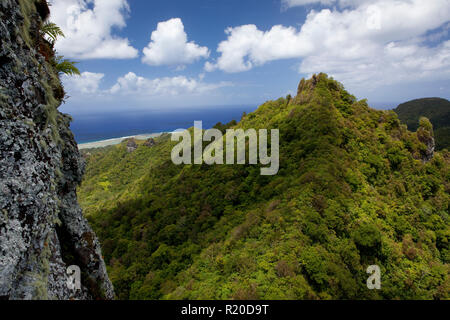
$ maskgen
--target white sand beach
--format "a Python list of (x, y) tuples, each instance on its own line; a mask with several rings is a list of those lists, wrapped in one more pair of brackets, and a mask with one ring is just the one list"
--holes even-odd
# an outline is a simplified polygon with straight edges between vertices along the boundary
[(120, 144), (123, 140), (130, 138), (133, 138), (137, 140), (145, 140), (150, 138), (154, 138), (159, 136), (164, 133), (155, 133), (151, 134), (144, 134), (132, 136), (123, 137), (104, 140), (87, 143), (78, 144), (78, 148), (81, 150), (85, 149), (100, 148), (108, 146)]

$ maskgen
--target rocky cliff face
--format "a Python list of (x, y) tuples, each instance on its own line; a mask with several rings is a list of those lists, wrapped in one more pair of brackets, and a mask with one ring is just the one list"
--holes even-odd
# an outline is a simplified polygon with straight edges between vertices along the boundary
[[(46, 2), (39, 0), (1, 0), (0, 5), (0, 236), (0, 299), (112, 299), (115, 295), (107, 275), (98, 240), (84, 217), (77, 202), (76, 189), (82, 178), (84, 163), (80, 156), (73, 135), (69, 129), (70, 117), (57, 111), (64, 95), (58, 76), (42, 48), (42, 38), (39, 34), (39, 27), (48, 13)], [(69, 289), (67, 268), (71, 265), (77, 265), (81, 270), (81, 290)]]

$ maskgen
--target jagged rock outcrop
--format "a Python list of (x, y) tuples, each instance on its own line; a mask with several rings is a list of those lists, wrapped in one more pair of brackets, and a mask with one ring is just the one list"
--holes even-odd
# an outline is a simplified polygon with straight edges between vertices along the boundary
[(131, 138), (125, 141), (127, 141), (126, 148), (127, 146), (127, 152), (131, 153), (135, 151), (136, 150), (138, 146), (134, 138)]
[[(107, 275), (98, 240), (85, 218), (77, 202), (76, 189), (83, 175), (84, 164), (69, 126), (71, 119), (57, 110), (61, 102), (62, 87), (48, 56), (42, 54), (41, 46), (46, 41), (39, 35), (39, 27), (48, 13), (46, 2), (41, 0), (2, 0), (0, 4), (0, 217), (0, 299), (114, 299), (113, 287)], [(69, 265), (78, 265), (81, 270), (81, 290), (71, 290), (67, 284), (68, 276), (66, 272)]]
[(290, 104), (296, 105), (300, 105), (309, 102), (312, 96), (314, 89), (321, 78), (327, 78), (327, 75), (323, 73), (317, 74), (319, 75), (314, 74), (310, 80), (308, 80), (302, 79), (299, 84), (298, 87), (297, 94), (292, 100), (291, 98)]
[(151, 147), (155, 146), (156, 144), (155, 140), (152, 138), (147, 139), (144, 143), (144, 146)]
[(422, 117), (419, 122), (419, 127), (417, 133), (418, 140), (424, 144), (426, 148), (423, 150), (421, 150), (422, 160), (423, 162), (427, 162), (431, 161), (434, 155), (435, 147), (435, 140), (433, 136), (433, 127), (431, 123), (428, 118)]

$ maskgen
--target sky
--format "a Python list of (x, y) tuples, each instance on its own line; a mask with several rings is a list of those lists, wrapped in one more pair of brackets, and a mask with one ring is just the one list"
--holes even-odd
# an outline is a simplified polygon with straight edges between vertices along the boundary
[(66, 35), (55, 43), (58, 54), (77, 62), (82, 76), (63, 76), (63, 82), (69, 97), (60, 110), (74, 115), (133, 110), (177, 110), (196, 107), (205, 109), (229, 105), (255, 105), (290, 94), (295, 95), (299, 80), (323, 71), (343, 83), (347, 90), (359, 99), (367, 98), (374, 107), (386, 108), (411, 99), (425, 97), (437, 97), (450, 98), (450, 0), (163, 0), (51, 0), (51, 21), (59, 25)]

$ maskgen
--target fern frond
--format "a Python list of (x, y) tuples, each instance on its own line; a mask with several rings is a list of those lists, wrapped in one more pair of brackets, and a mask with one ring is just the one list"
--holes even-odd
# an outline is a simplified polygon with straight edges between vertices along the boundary
[(59, 57), (56, 57), (56, 66), (55, 66), (58, 73), (62, 73), (68, 75), (80, 75), (80, 71), (78, 69), (75, 65), (78, 62), (71, 61), (67, 59), (65, 59), (61, 56), (57, 56)]
[(43, 35), (47, 36), (54, 42), (56, 41), (58, 37), (65, 37), (64, 33), (63, 32), (55, 23), (49, 22), (48, 21), (44, 23), (41, 28), (41, 33), (42, 31)]

